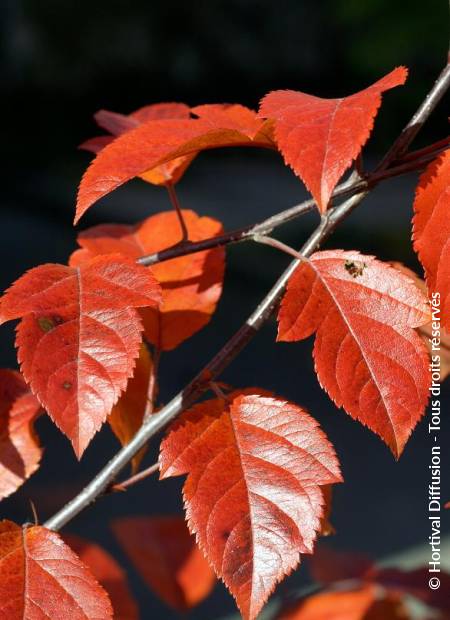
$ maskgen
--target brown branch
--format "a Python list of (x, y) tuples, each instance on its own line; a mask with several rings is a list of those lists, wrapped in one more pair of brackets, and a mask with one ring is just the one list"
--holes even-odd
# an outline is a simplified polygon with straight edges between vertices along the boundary
[(110, 492), (121, 492), (126, 491), (130, 487), (136, 484), (149, 477), (153, 474), (159, 470), (159, 463), (154, 463), (154, 464), (121, 482), (114, 484), (110, 487)]
[[(254, 241), (255, 236), (269, 234), (275, 229), (315, 209), (316, 205), (314, 199), (309, 199), (299, 204), (284, 210), (260, 222), (209, 238), (195, 242), (190, 241), (178, 243), (171, 247), (156, 253), (140, 257), (137, 261), (143, 265), (148, 266), (182, 256), (227, 245), (250, 241)], [(403, 158), (397, 165), (381, 171), (376, 171), (364, 178), (345, 182), (337, 186), (332, 196), (333, 200), (354, 195), (364, 190), (371, 189), (384, 180), (424, 168), (435, 157), (435, 151), (431, 153), (424, 153), (423, 158), (418, 151), (416, 156), (409, 159), (403, 163)]]
[[(274, 312), (284, 292), (287, 282), (300, 263), (299, 259), (294, 259), (275, 284), (241, 327), (195, 378), (164, 407), (145, 421), (132, 440), (118, 452), (82, 491), (44, 524), (49, 529), (58, 530), (91, 504), (112, 485), (118, 474), (150, 439), (192, 404), (210, 385), (211, 381), (215, 379), (242, 350)], [(400, 152), (405, 152), (418, 130), (424, 123), (450, 84), (450, 68), (447, 64), (446, 69), (442, 72), (427, 97), (387, 154), (376, 168), (376, 173), (381, 173), (387, 170), (391, 162), (398, 158)], [(349, 198), (342, 204), (332, 208), (322, 217), (319, 225), (300, 250), (301, 257), (309, 257), (347, 216), (355, 209), (368, 193), (368, 187), (363, 185), (363, 191)]]

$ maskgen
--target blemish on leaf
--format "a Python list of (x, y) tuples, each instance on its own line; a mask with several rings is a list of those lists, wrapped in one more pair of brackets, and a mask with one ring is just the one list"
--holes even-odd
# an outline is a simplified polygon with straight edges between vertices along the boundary
[(70, 390), (72, 386), (72, 383), (68, 381), (65, 381), (63, 384), (63, 388), (66, 390)]
[(363, 275), (364, 270), (367, 266), (366, 262), (361, 263), (353, 261), (347, 260), (344, 265), (345, 268), (348, 273), (354, 278), (356, 278)]
[(47, 332), (51, 331), (55, 326), (55, 324), (53, 320), (49, 317), (39, 317), (37, 320), (39, 327), (43, 330), (41, 331)]

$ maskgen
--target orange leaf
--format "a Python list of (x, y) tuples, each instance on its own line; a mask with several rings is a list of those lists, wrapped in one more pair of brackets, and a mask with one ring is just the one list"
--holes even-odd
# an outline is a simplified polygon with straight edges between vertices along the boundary
[(0, 368), (0, 500), (15, 492), (38, 468), (42, 453), (36, 436), (33, 429), (33, 422), (40, 409), (40, 405), (36, 399), (31, 393), (19, 372)]
[(108, 620), (113, 618), (112, 608), (107, 594), (71, 549), (62, 540), (57, 534), (40, 526), (21, 527), (7, 520), (0, 522), (0, 620), (41, 620), (45, 618), (53, 620)]
[(381, 103), (381, 93), (405, 82), (408, 71), (403, 67), (399, 67), (366, 89), (348, 97), (335, 99), (324, 99), (300, 92), (285, 90), (271, 92), (263, 98), (260, 108), (260, 117), (275, 119), (275, 138), (285, 161), (304, 182), (316, 201), (320, 211), (325, 212), (334, 189), (342, 175), (356, 158), (369, 137), (377, 111)]
[(442, 324), (450, 333), (450, 187), (450, 149), (439, 156), (435, 161), (431, 163), (421, 177), (416, 193), (414, 204), (413, 235), (414, 247), (424, 268), (430, 297), (434, 293), (438, 293), (440, 297), (440, 312), (436, 314)]
[(93, 436), (105, 420), (133, 372), (136, 358), (139, 354), (142, 326), (135, 308), (156, 305), (160, 299), (160, 288), (151, 271), (120, 255), (109, 255), (96, 258), (77, 268), (56, 264), (41, 265), (27, 272), (10, 287), (0, 301), (0, 323), (13, 319), (22, 318), (17, 330), (18, 355), (24, 377), (43, 406), (57, 425), (71, 440), (76, 454), (80, 457)]
[(376, 587), (372, 585), (368, 585), (359, 589), (344, 591), (332, 591), (313, 595), (299, 602), (278, 616), (278, 620), (406, 620), (410, 618), (400, 598), (389, 594), (382, 598)]
[[(440, 360), (440, 382), (444, 381), (450, 374), (450, 335), (441, 325), (440, 334), (439, 352)], [(430, 356), (437, 354), (437, 351), (432, 348), (433, 346), (431, 341), (433, 337), (433, 333), (432, 320), (430, 322), (417, 328), (417, 331), (421, 336), (428, 350)], [(427, 296), (427, 287), (424, 281), (413, 271), (401, 263), (397, 262), (391, 262), (392, 266), (401, 271), (411, 278), (419, 289)]]
[[(225, 252), (222, 247), (211, 250), (203, 251), (155, 264), (152, 269), (162, 288), (163, 303), (159, 309), (147, 309), (143, 312), (145, 333), (146, 338), (161, 350), (172, 350), (207, 324), (215, 310), (222, 291), (225, 261)], [(135, 259), (143, 255), (157, 252), (174, 245), (181, 240), (176, 212), (163, 212), (148, 218), (136, 226), (116, 225), (97, 226), (85, 231), (78, 236), (78, 242), (83, 249), (75, 252), (70, 259), (70, 265), (78, 265), (98, 254), (118, 252)], [(223, 230), (219, 221), (206, 217), (200, 217), (191, 210), (182, 210), (183, 216), (191, 241), (197, 241), (220, 234)]]
[(366, 425), (383, 439), (398, 459), (414, 427), (423, 414), (428, 398), (429, 374), (427, 354), (422, 340), (413, 328), (429, 322), (429, 311), (425, 298), (410, 279), (390, 266), (375, 259), (352, 251), (333, 250), (315, 253), (309, 262), (301, 265), (290, 279), (278, 316), (279, 325), (278, 340), (289, 341), (301, 340), (316, 332), (314, 351), (315, 367), (320, 383), (339, 408), (343, 407), (350, 416)]
[(235, 392), (229, 396), (229, 401), (213, 399), (197, 405), (180, 419), (161, 444), (160, 469), (162, 478), (188, 474), (183, 491), (188, 522), (191, 531), (196, 533), (198, 543), (213, 567), (235, 598), (245, 620), (255, 618), (278, 582), (298, 566), (300, 553), (311, 553), (314, 541), (320, 528), (324, 502), (321, 486), (341, 481), (338, 462), (333, 449), (316, 422), (301, 408), (281, 400), (258, 395)]
[(83, 564), (88, 567), (94, 576), (109, 595), (114, 611), (114, 620), (138, 620), (139, 617), (137, 605), (129, 589), (125, 573), (113, 557), (98, 545), (74, 535), (63, 535), (64, 541), (77, 555)]
[(129, 180), (177, 158), (196, 155), (199, 151), (221, 147), (246, 146), (273, 148), (273, 142), (269, 132), (270, 123), (256, 120), (256, 113), (242, 106), (228, 105), (222, 106), (223, 113), (219, 114), (215, 104), (208, 113), (209, 106), (200, 106), (197, 112), (200, 118), (155, 120), (146, 122), (120, 136), (100, 151), (84, 175), (79, 187), (75, 224), (89, 207), (98, 200)]
[[(152, 358), (146, 346), (142, 343), (139, 357), (137, 358), (133, 376), (129, 379), (126, 389), (112, 409), (111, 413), (107, 419), (115, 435), (123, 446), (129, 443), (141, 426), (146, 412), (148, 397), (148, 390), (151, 370), (152, 368)], [(136, 472), (144, 453), (142, 449), (132, 460), (133, 471)]]
[(174, 516), (172, 517), (133, 517), (119, 519), (113, 522), (112, 527), (117, 538), (147, 585), (169, 606), (182, 612), (194, 607), (210, 594), (215, 582), (214, 573), (196, 545), (194, 538), (190, 535), (183, 517)]
[[(98, 125), (109, 132), (113, 136), (101, 136), (88, 140), (79, 147), (96, 154), (108, 144), (112, 142), (115, 136), (121, 135), (145, 122), (152, 120), (171, 119), (186, 119), (190, 117), (189, 107), (181, 103), (161, 103), (143, 107), (128, 115), (124, 115), (103, 110), (96, 113), (94, 117)], [(145, 180), (156, 185), (164, 185), (168, 183), (175, 183), (180, 179), (184, 172), (195, 156), (195, 154), (189, 156), (181, 157), (161, 165), (139, 176)]]

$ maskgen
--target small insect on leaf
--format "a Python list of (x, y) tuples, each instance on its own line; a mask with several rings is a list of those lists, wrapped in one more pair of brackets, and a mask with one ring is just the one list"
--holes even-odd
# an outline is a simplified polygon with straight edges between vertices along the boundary
[(354, 261), (348, 260), (344, 262), (344, 266), (347, 271), (352, 277), (356, 278), (363, 275), (364, 270), (367, 266), (365, 262), (359, 263)]
[(314, 353), (315, 367), (320, 383), (337, 405), (379, 435), (391, 449), (395, 457), (399, 457), (413, 429), (425, 411), (430, 379), (427, 354), (423, 342), (414, 329), (429, 322), (430, 314), (427, 299), (408, 277), (391, 266), (368, 256), (363, 256), (356, 252), (333, 250), (314, 253), (308, 262), (300, 265), (290, 279), (278, 315), (278, 341), (294, 341), (304, 339), (315, 333)]

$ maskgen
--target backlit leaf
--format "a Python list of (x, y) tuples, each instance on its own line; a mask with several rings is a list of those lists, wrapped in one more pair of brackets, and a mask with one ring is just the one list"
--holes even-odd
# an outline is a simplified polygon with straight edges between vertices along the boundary
[(209, 111), (209, 106), (200, 106), (197, 110), (198, 118), (148, 121), (121, 135), (100, 151), (84, 175), (79, 187), (75, 223), (92, 204), (124, 183), (176, 158), (195, 155), (199, 151), (221, 147), (248, 146), (274, 148), (270, 130), (271, 123), (257, 120), (255, 112), (238, 105), (223, 105), (220, 115), (217, 105), (213, 105)]
[(440, 297), (439, 313), (435, 316), (441, 319), (441, 325), (450, 332), (450, 149), (439, 156), (435, 161), (431, 163), (421, 177), (416, 193), (414, 204), (413, 235), (414, 247), (425, 270), (426, 280), (430, 296), (434, 293), (438, 293)]
[(114, 612), (114, 620), (138, 620), (139, 617), (137, 605), (129, 589), (126, 574), (111, 555), (98, 545), (71, 534), (63, 537), (64, 541), (77, 555), (81, 561), (91, 572), (108, 594), (112, 604)]
[(383, 439), (396, 457), (400, 455), (409, 436), (424, 412), (428, 397), (429, 376), (427, 352), (421, 339), (413, 329), (428, 322), (430, 317), (426, 299), (409, 278), (392, 267), (373, 258), (349, 251), (332, 250), (315, 253), (309, 261), (299, 266), (289, 282), (279, 313), (278, 340), (293, 341), (304, 339), (316, 332), (314, 351), (315, 368), (320, 382), (338, 407), (343, 407), (347, 413), (367, 426)]
[(256, 617), (276, 585), (299, 564), (300, 553), (311, 553), (323, 516), (324, 500), (321, 486), (341, 481), (338, 462), (333, 449), (316, 422), (301, 408), (285, 401), (256, 394), (235, 392), (229, 396), (229, 401), (214, 399), (201, 403), (182, 416), (161, 444), (160, 469), (162, 478), (188, 474), (183, 490), (187, 519), (191, 531), (195, 533), (201, 549), (235, 598), (244, 618), (250, 620)]
[(132, 517), (115, 520), (112, 525), (115, 535), (147, 585), (168, 605), (181, 612), (186, 611), (200, 603), (211, 591), (215, 582), (214, 573), (196, 545), (194, 537), (190, 535), (183, 517), (169, 516), (167, 517)]
[(279, 148), (286, 162), (304, 182), (316, 201), (321, 212), (326, 211), (331, 196), (336, 185), (341, 177), (358, 155), (370, 135), (374, 120), (381, 103), (381, 93), (405, 82), (408, 73), (404, 67), (399, 67), (364, 90), (350, 96), (336, 99), (325, 99), (290, 90), (283, 90), (271, 92), (262, 99), (259, 116), (275, 120), (275, 137)]
[(56, 533), (39, 526), (21, 527), (7, 520), (0, 522), (0, 620), (109, 620), (113, 618), (112, 608), (107, 594), (76, 555)]
[[(223, 247), (191, 254), (152, 265), (152, 270), (161, 285), (163, 301), (159, 309), (146, 309), (142, 312), (146, 338), (161, 350), (172, 350), (207, 324), (215, 310), (222, 291), (225, 262), (225, 253)], [(118, 225), (100, 225), (84, 231), (78, 236), (78, 242), (83, 249), (75, 252), (70, 259), (70, 265), (78, 265), (98, 254), (118, 252), (135, 259), (143, 255), (154, 253), (175, 245), (180, 239), (180, 231), (176, 212), (163, 212), (148, 218), (136, 226)], [(199, 217), (194, 211), (182, 210), (183, 216), (191, 241), (198, 241), (220, 234), (223, 226), (217, 220), (207, 217)]]
[(106, 419), (132, 374), (141, 343), (142, 324), (135, 308), (158, 305), (160, 298), (160, 288), (151, 271), (120, 255), (105, 255), (94, 259), (79, 267), (69, 267), (57, 264), (45, 264), (30, 270), (13, 284), (0, 300), (0, 323), (13, 319), (22, 318), (17, 330), (16, 345), (23, 375), (38, 399), (56, 424), (71, 440), (76, 454), (79, 458), (95, 433)]
[[(150, 376), (153, 364), (151, 356), (146, 346), (142, 343), (139, 357), (137, 358), (133, 376), (129, 379), (126, 389), (120, 397), (118, 401), (114, 406), (108, 418), (108, 422), (117, 438), (123, 446), (128, 444), (142, 424), (147, 407), (148, 399), (148, 391)], [(142, 459), (144, 452), (141, 450), (132, 460), (132, 466), (135, 473)]]
[(0, 368), (0, 500), (15, 492), (38, 468), (42, 452), (33, 429), (33, 422), (40, 409), (40, 404), (32, 394), (19, 372)]
[[(88, 140), (79, 146), (80, 148), (97, 153), (114, 140), (114, 138), (144, 123), (152, 120), (173, 119), (186, 119), (190, 117), (190, 108), (183, 103), (161, 103), (143, 107), (128, 115), (124, 115), (104, 110), (97, 112), (94, 117), (98, 125), (109, 132), (112, 136), (101, 136)], [(139, 176), (145, 180), (156, 185), (164, 185), (168, 183), (177, 183), (196, 154), (187, 156), (181, 157), (156, 167)]]

